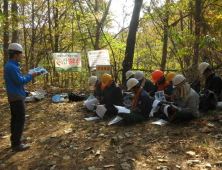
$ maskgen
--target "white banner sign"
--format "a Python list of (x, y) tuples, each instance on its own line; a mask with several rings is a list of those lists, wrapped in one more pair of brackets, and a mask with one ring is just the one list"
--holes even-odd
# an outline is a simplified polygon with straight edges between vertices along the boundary
[(54, 58), (55, 62), (56, 71), (60, 71), (73, 72), (81, 72), (82, 70), (81, 57), (81, 53), (75, 52), (72, 52), (68, 53), (53, 53)]
[(108, 50), (100, 50), (96, 51), (89, 51), (88, 53), (88, 57), (89, 65), (90, 69), (96, 68), (97, 65), (110, 65), (110, 61), (109, 54)]

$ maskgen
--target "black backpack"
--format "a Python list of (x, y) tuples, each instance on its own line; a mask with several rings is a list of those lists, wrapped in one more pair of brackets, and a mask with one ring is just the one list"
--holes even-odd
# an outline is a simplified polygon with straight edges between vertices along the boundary
[(84, 97), (83, 97), (76, 93), (71, 93), (68, 95), (69, 101), (80, 101), (84, 100)]
[(204, 94), (204, 95), (201, 99), (199, 106), (199, 109), (208, 110), (212, 110), (216, 108), (217, 104), (217, 97), (215, 93), (213, 91), (207, 90)]

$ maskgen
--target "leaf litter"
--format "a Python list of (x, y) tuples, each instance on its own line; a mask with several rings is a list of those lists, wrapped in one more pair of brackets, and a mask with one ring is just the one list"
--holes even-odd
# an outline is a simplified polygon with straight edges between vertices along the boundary
[[(83, 118), (95, 116), (92, 113), (87, 111), (83, 106), (83, 102), (64, 102), (55, 104), (51, 101), (51, 97), (57, 93), (67, 92), (69, 90), (49, 87), (42, 87), (47, 94), (45, 99), (32, 103), (26, 103), (26, 122), (23, 136), (28, 137), (28, 142), (31, 146), (30, 150), (14, 154), (10, 149), (10, 114), (9, 105), (6, 100), (0, 100), (0, 118), (5, 121), (0, 121), (0, 139), (2, 143), (0, 147), (0, 167), (7, 169), (15, 169), (16, 167), (22, 169), (41, 169), (49, 165), (51, 169), (84, 169), (134, 169), (182, 169), (199, 168), (203, 165), (203, 168), (220, 169), (222, 165), (221, 153), (222, 149), (222, 127), (219, 121), (220, 117), (220, 112), (216, 110), (209, 114), (200, 113), (200, 118), (192, 121), (179, 124), (168, 124), (161, 126), (149, 124), (159, 119), (152, 118), (147, 122), (127, 126), (121, 125), (105, 126), (111, 120), (98, 120), (87, 122)], [(36, 85), (36, 90), (40, 87)]]

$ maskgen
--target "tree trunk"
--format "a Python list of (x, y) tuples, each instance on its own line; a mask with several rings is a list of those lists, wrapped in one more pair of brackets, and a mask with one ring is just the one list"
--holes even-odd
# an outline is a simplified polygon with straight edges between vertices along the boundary
[[(35, 37), (34, 24), (35, 20), (34, 22), (35, 17), (34, 14), (35, 16), (34, 11), (34, 1), (32, 1), (32, 30), (31, 45), (31, 62), (30, 66), (32, 70), (34, 67), (34, 60), (33, 62), (34, 58), (34, 49)], [(35, 79), (32, 79), (32, 83), (36, 82), (35, 81)]]
[(200, 35), (201, 19), (201, 0), (195, 0), (196, 4), (195, 2), (195, 33), (196, 39), (194, 43), (194, 50), (193, 65), (193, 70), (197, 70), (199, 57), (199, 51)]
[[(26, 23), (25, 24), (25, 20), (23, 17), (23, 29), (24, 35), (23, 33), (24, 37), (24, 45), (25, 53), (23, 54), (25, 58), (26, 64), (26, 73), (28, 73), (28, 64), (27, 49), (27, 34), (26, 36), (27, 32), (25, 25)], [(22, 10), (22, 15), (25, 16), (25, 3), (23, 3)]]
[[(58, 15), (59, 15), (58, 7), (53, 6), (53, 11), (55, 10), (54, 16), (55, 26), (55, 36), (54, 34), (55, 40), (55, 52), (59, 52), (59, 43), (58, 45), (59, 41), (59, 19)], [(59, 86), (60, 86), (59, 81), (60, 83), (60, 78), (59, 80), (60, 77), (56, 71), (55, 72), (56, 77), (55, 75), (56, 78), (56, 82), (57, 80)], [(62, 86), (63, 88), (63, 83), (64, 77), (63, 79), (64, 74), (60, 74), (62, 75)], [(58, 0), (56, 0), (56, 4), (58, 4)]]
[[(101, 30), (104, 26), (105, 19), (106, 19), (109, 12), (110, 7), (112, 0), (109, 0), (109, 2), (107, 8), (106, 8), (103, 16), (100, 22), (99, 20), (97, 23), (96, 32), (96, 37), (95, 41), (94, 50), (99, 50), (100, 48), (99, 49), (99, 44), (101, 36)], [(96, 0), (96, 3), (95, 12), (97, 12), (96, 10), (98, 10), (98, 3)]]
[(12, 18), (12, 22), (13, 20), (12, 25), (12, 43), (18, 43), (18, 28), (17, 30), (18, 26), (18, 7), (16, 1), (17, 0), (13, 0), (12, 3), (11, 7), (12, 15), (11, 14)]
[(3, 13), (5, 18), (4, 19), (4, 25), (3, 27), (4, 31), (3, 35), (4, 33), (3, 38), (3, 45), (4, 61), (4, 69), (5, 67), (5, 66), (8, 60), (8, 47), (9, 43), (8, 45), (9, 39), (9, 33), (8, 29), (9, 30), (8, 15), (8, 0), (4, 0), (4, 4), (3, 11), (4, 9)]
[(122, 78), (122, 82), (124, 86), (126, 83), (126, 79), (125, 74), (128, 70), (132, 69), (133, 60), (135, 47), (136, 38), (136, 34), (139, 23), (139, 17), (141, 8), (143, 1), (144, 0), (135, 0), (133, 13), (132, 16), (129, 29), (125, 54), (125, 58), (122, 65), (123, 65)]
[[(49, 30), (50, 42), (52, 50), (53, 53), (55, 51), (54, 48), (52, 36), (51, 23), (51, 19), (50, 12), (51, 14), (50, 5), (50, 0), (47, 0), (48, 6), (48, 20)], [(54, 70), (56, 68), (53, 68), (53, 72)]]
[[(189, 2), (190, 10), (189, 14), (190, 16), (188, 20), (188, 32), (191, 36), (193, 34), (192, 30), (193, 26), (192, 22), (193, 10), (193, 2), (191, 1)], [(186, 64), (186, 65), (188, 68), (191, 64), (191, 55), (189, 54), (190, 55), (185, 55), (184, 60)], [(192, 45), (190, 44), (188, 44), (189, 49)]]
[[(55, 8), (55, 13), (54, 17), (55, 21), (55, 36), (54, 34), (55, 40), (55, 52), (56, 52), (60, 51), (58, 49), (59, 44), (58, 46), (59, 38), (59, 25), (58, 21), (59, 23), (58, 12), (58, 7)], [(58, 4), (58, 0), (56, 0), (56, 4)]]
[(168, 31), (168, 29), (169, 25), (168, 27), (169, 15), (168, 6), (169, 0), (167, 0), (165, 6), (166, 4), (166, 12), (163, 20), (164, 24), (164, 38), (162, 54), (161, 69), (162, 70), (164, 71), (165, 70), (167, 55), (168, 39), (168, 34), (169, 36)]
[[(94, 47), (95, 50), (95, 45), (92, 35), (90, 28), (88, 27), (88, 23), (87, 26), (86, 24), (87, 30), (89, 34), (91, 42)], [(83, 15), (84, 20), (86, 20), (86, 18), (81, 4), (80, 0), (78, 0), (78, 3), (80, 8)]]
[[(90, 69), (88, 60), (87, 55), (87, 51), (86, 46), (87, 46), (85, 41), (84, 38), (84, 37), (81, 30), (80, 25), (79, 23), (81, 22), (79, 22), (80, 18), (79, 16), (78, 18), (77, 9), (75, 5), (75, 10), (76, 16), (77, 24), (81, 37), (83, 40), (84, 46), (83, 47), (86, 55), (87, 69), (88, 67), (89, 76), (91, 76), (91, 70)], [(73, 18), (74, 20), (74, 13), (73, 14)], [(74, 43), (74, 38), (73, 41)], [(74, 11), (74, 7), (73, 10)], [(75, 21), (71, 21), (73, 22)], [(73, 48), (73, 45), (72, 46)]]
[[(51, 22), (51, 14), (50, 16), (51, 12), (50, 5), (50, 0), (47, 0), (48, 8), (48, 25), (49, 29), (50, 43), (52, 51), (53, 52), (55, 52), (54, 48), (52, 35)], [(52, 66), (53, 70), (51, 74), (50, 72), (51, 81), (51, 85), (54, 85), (54, 79), (51, 78), (54, 76), (55, 76), (55, 66), (52, 61)]]

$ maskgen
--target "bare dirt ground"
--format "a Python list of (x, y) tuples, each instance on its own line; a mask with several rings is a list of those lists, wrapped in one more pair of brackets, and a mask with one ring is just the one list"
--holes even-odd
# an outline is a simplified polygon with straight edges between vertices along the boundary
[[(46, 98), (40, 101), (30, 103), (26, 103), (26, 121), (23, 136), (28, 138), (27, 143), (32, 146), (29, 150), (22, 152), (12, 152), (10, 146), (10, 112), (9, 105), (7, 101), (5, 88), (0, 87), (0, 139), (1, 143), (0, 148), (0, 169), (9, 170), (70, 170), (142, 170), (157, 169), (168, 170), (211, 169), (218, 170), (222, 169), (222, 126), (219, 122), (221, 111), (219, 110), (207, 113), (201, 113), (199, 118), (189, 122), (185, 122), (181, 124), (173, 124), (171, 123), (161, 126), (149, 124), (159, 118), (152, 118), (148, 121), (137, 124), (126, 126), (122, 123), (109, 126), (106, 124), (111, 120), (99, 120), (87, 122), (83, 118), (93, 116), (93, 113), (87, 111), (83, 106), (83, 102), (74, 102), (70, 103), (66, 102), (57, 103), (53, 103), (51, 99), (54, 94), (71, 91), (74, 89), (61, 89), (42, 86), (47, 93)], [(40, 86), (34, 86), (30, 91), (37, 90)]]

